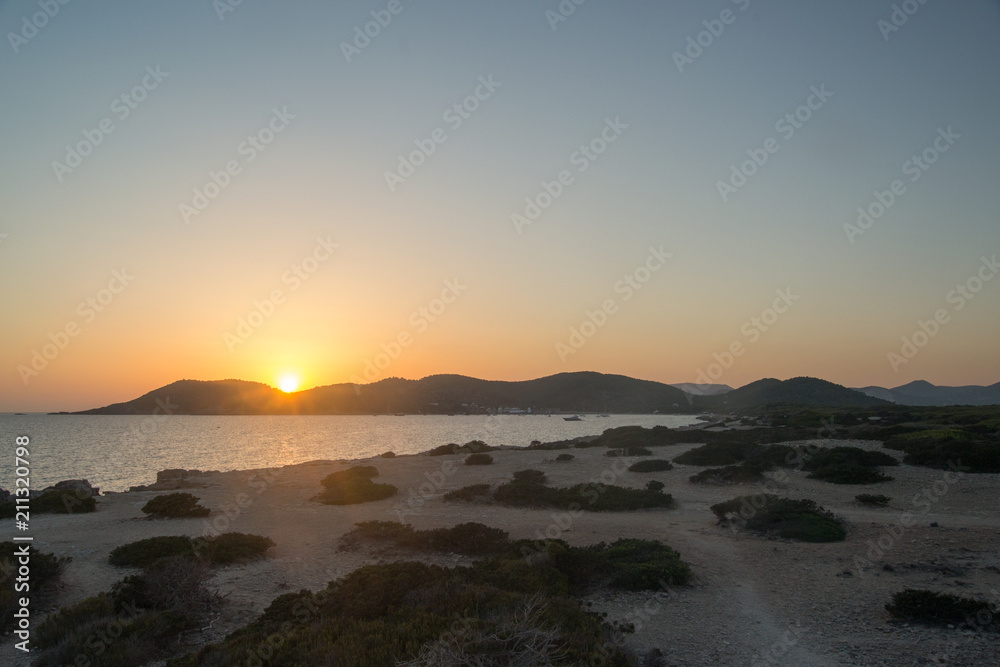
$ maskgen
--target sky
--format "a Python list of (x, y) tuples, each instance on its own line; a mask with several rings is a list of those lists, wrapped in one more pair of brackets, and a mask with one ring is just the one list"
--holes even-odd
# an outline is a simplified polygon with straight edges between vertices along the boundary
[(1000, 134), (1000, 3), (994, 1), (626, 0), (296, 2), (0, 0), (0, 313), (0, 411), (77, 410), (124, 401), (179, 379), (241, 378), (289, 388), (449, 373), (512, 381), (586, 369), (666, 382), (718, 382), (736, 387), (763, 377), (815, 376), (849, 386), (897, 386), (920, 378), (942, 385), (990, 384), (1000, 380), (1000, 283), (997, 279)]

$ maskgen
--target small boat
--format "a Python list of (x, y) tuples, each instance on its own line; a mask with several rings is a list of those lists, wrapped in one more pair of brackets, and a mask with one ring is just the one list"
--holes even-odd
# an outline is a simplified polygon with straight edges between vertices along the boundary
[(575, 416), (567, 417), (562, 418), (566, 421), (582, 421), (582, 418), (578, 415), (573, 415)]

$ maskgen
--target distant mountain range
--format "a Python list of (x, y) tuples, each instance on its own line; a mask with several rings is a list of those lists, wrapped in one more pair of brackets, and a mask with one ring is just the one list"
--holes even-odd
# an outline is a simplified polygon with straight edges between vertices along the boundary
[(890, 389), (874, 386), (860, 388), (856, 390), (867, 395), (903, 405), (922, 406), (970, 405), (993, 405), (1000, 404), (1000, 383), (987, 386), (939, 386), (920, 380)]
[(294, 393), (285, 393), (264, 384), (239, 380), (202, 381), (180, 380), (132, 400), (74, 414), (156, 414), (168, 411), (174, 414), (201, 415), (319, 414), (447, 414), (480, 413), (506, 408), (529, 409), (533, 412), (663, 413), (721, 412), (777, 404), (791, 404), (836, 407), (875, 407), (892, 403), (908, 405), (1000, 404), (1000, 384), (984, 387), (938, 387), (926, 382), (915, 382), (890, 390), (872, 386), (857, 390), (815, 378), (801, 377), (787, 380), (763, 379), (733, 390), (726, 385), (673, 385), (593, 372), (575, 372), (516, 382), (483, 380), (459, 375), (436, 375), (417, 380), (391, 378), (363, 386), (347, 383), (319, 387)]

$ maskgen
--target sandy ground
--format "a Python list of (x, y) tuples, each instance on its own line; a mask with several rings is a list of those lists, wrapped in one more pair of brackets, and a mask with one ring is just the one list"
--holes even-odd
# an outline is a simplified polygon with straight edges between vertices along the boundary
[[(96, 513), (87, 515), (39, 515), (32, 522), (36, 548), (72, 558), (58, 596), (43, 609), (33, 609), (36, 622), (51, 610), (106, 590), (129, 572), (107, 564), (108, 553), (118, 545), (152, 536), (173, 534), (202, 535), (212, 522), (220, 530), (268, 535), (278, 544), (265, 560), (218, 570), (209, 584), (226, 597), (221, 615), (208, 630), (184, 638), (190, 646), (215, 641), (255, 618), (276, 595), (305, 588), (314, 590), (364, 564), (414, 555), (340, 551), (337, 542), (358, 520), (404, 520), (422, 529), (475, 521), (507, 530), (513, 538), (560, 537), (577, 546), (629, 537), (658, 539), (676, 548), (695, 571), (694, 584), (669, 591), (641, 593), (601, 592), (586, 599), (594, 610), (607, 612), (609, 620), (634, 623), (637, 631), (624, 640), (639, 651), (659, 646), (669, 665), (1000, 665), (1000, 635), (960, 628), (932, 629), (892, 621), (884, 607), (894, 592), (909, 588), (925, 588), (991, 600), (1000, 608), (1000, 475), (948, 476), (942, 471), (906, 466), (888, 469), (895, 481), (867, 486), (840, 486), (807, 479), (804, 472), (791, 471), (777, 493), (815, 500), (844, 519), (850, 532), (845, 543), (807, 544), (762, 538), (718, 526), (708, 507), (716, 502), (766, 490), (762, 485), (700, 486), (686, 480), (701, 468), (683, 465), (663, 474), (615, 473), (603, 448), (570, 450), (577, 457), (569, 463), (554, 463), (555, 451), (497, 451), (492, 466), (463, 466), (461, 456), (431, 457), (422, 455), (360, 461), (377, 465), (381, 480), (401, 489), (397, 498), (355, 506), (324, 506), (310, 500), (320, 489), (319, 479), (347, 462), (315, 462), (271, 470), (218, 473), (192, 478), (207, 486), (190, 490), (214, 511), (208, 519), (148, 520), (139, 508), (158, 492), (142, 491), (102, 496)], [(557, 486), (598, 479), (636, 488), (658, 478), (679, 503), (676, 509), (618, 513), (585, 513), (570, 519), (553, 512), (442, 502), (441, 494), (472, 483), (506, 481), (514, 470), (541, 468)], [(893, 500), (888, 509), (857, 506), (854, 495), (866, 492), (888, 494)], [(7, 637), (0, 652), (0, 663), (19, 666), (30, 664)], [(657, 449), (655, 458), (672, 458), (695, 444)], [(447, 566), (467, 562), (459, 556), (416, 557)], [(889, 530), (909, 510), (914, 524), (893, 535)], [(828, 441), (822, 445), (850, 444), (881, 450), (879, 443)]]

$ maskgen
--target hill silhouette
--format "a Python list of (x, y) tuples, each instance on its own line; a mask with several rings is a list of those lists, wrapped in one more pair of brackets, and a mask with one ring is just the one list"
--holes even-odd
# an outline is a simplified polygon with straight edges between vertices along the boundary
[(701, 406), (718, 410), (730, 410), (750, 408), (775, 404), (793, 404), (835, 407), (862, 407), (888, 405), (886, 401), (834, 383), (812, 377), (798, 377), (782, 381), (772, 378), (762, 379), (721, 395), (702, 397), (696, 402)]
[(74, 414), (156, 414), (169, 410), (173, 414), (218, 415), (291, 414), (350, 414), (419, 413), (432, 414), (473, 413), (504, 408), (530, 408), (534, 411), (631, 413), (690, 412), (696, 410), (684, 392), (667, 384), (593, 372), (575, 372), (516, 382), (483, 380), (459, 375), (436, 375), (417, 380), (389, 378), (367, 385), (335, 384), (287, 394), (261, 383), (236, 380), (205, 381), (183, 380), (162, 387), (130, 401), (84, 411)]

